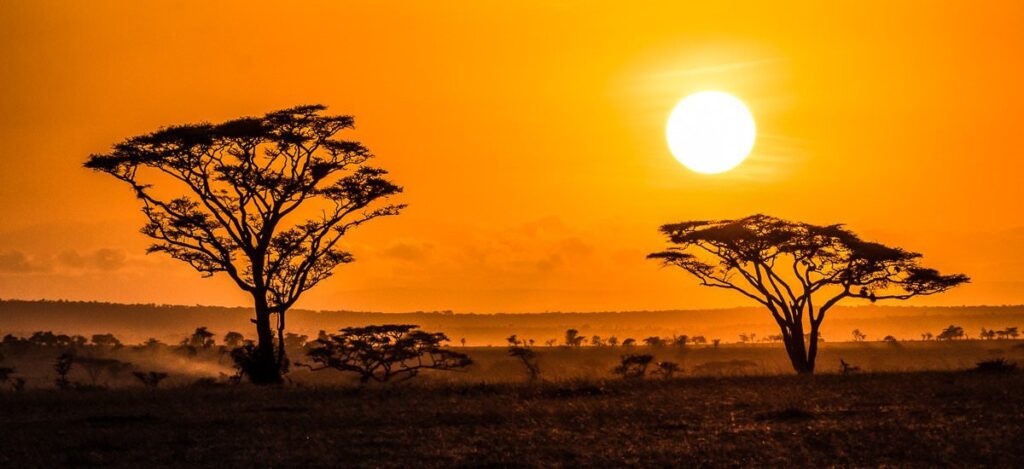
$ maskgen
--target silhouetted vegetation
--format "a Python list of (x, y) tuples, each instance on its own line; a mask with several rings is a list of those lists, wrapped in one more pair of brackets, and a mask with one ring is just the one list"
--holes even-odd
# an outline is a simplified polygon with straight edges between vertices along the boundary
[(846, 374), (850, 374), (859, 372), (861, 370), (859, 366), (852, 365), (841, 359), (840, 360), (840, 372), (845, 375)]
[(1017, 370), (1017, 364), (1009, 361), (1004, 358), (997, 358), (995, 359), (982, 361), (978, 362), (975, 368), (975, 371), (1005, 373), (1012, 372)]
[(573, 329), (568, 329), (565, 333), (565, 345), (571, 347), (580, 347), (583, 343), (586, 337), (579, 335), (579, 330)]
[[(205, 124), (173, 126), (122, 141), (109, 154), (91, 155), (85, 166), (110, 175), (128, 184), (141, 202), (148, 222), (141, 231), (156, 241), (147, 252), (163, 252), (208, 276), (223, 272), (253, 298), (258, 342), (250, 358), (248, 377), (255, 383), (279, 383), (286, 364), (284, 338), (286, 313), (303, 293), (331, 275), (334, 267), (354, 260), (353, 255), (340, 249), (338, 242), (349, 230), (377, 217), (399, 214), (402, 205), (374, 204), (402, 191), (385, 178), (386, 171), (366, 165), (372, 154), (360, 143), (339, 138), (339, 133), (354, 126), (352, 116), (324, 116), (325, 106), (311, 105), (276, 111), (257, 118), (242, 118), (215, 125)], [(319, 202), (322, 215), (288, 226), (286, 220)], [(168, 191), (155, 182), (174, 182), (182, 195), (165, 197)], [(272, 316), (276, 317), (276, 341), (271, 322)]]
[(422, 331), (416, 325), (383, 325), (377, 326), (343, 328), (339, 334), (330, 334), (327, 339), (318, 339), (309, 348), (307, 355), (316, 366), (308, 366), (313, 370), (332, 369), (357, 374), (362, 385), (371, 381), (386, 382), (397, 377), (403, 380), (415, 377), (423, 370), (451, 371), (469, 366), (472, 362), (467, 355), (446, 348), (443, 344), (449, 340), (445, 334)]
[(68, 376), (74, 361), (74, 356), (67, 352), (63, 352), (58, 356), (54, 366), (57, 376), (55, 383), (57, 388), (63, 390), (69, 389), (72, 386)]
[(950, 326), (943, 330), (936, 338), (938, 340), (954, 340), (961, 339), (965, 337), (965, 333), (962, 327), (954, 325), (950, 325)]
[(522, 364), (526, 371), (530, 382), (534, 382), (539, 379), (540, 373), (539, 361), (535, 352), (533, 351), (531, 346), (527, 344), (527, 341), (519, 339), (516, 335), (512, 335), (507, 340), (509, 344), (508, 349), (508, 353), (511, 357), (515, 358)]
[(648, 368), (654, 357), (649, 354), (628, 354), (621, 357), (620, 364), (613, 369), (613, 373), (621, 376), (625, 379), (641, 379), (645, 377)]
[[(661, 230), (674, 246), (665, 251), (649, 254), (649, 258), (660, 260), (666, 265), (679, 267), (699, 279), (702, 285), (735, 291), (765, 307), (779, 326), (794, 370), (800, 373), (813, 373), (818, 349), (819, 328), (828, 310), (845, 298), (859, 298), (874, 301), (886, 299), (906, 299), (916, 296), (940, 293), (968, 281), (968, 277), (960, 274), (944, 275), (919, 265), (920, 254), (865, 241), (840, 225), (821, 226), (792, 222), (761, 214), (735, 220), (686, 222), (661, 226)], [(805, 337), (805, 323), (810, 329)]]
[(665, 379), (670, 379), (683, 370), (678, 363), (667, 361), (662, 361), (657, 363), (656, 364), (656, 368), (652, 373), (660, 376)]

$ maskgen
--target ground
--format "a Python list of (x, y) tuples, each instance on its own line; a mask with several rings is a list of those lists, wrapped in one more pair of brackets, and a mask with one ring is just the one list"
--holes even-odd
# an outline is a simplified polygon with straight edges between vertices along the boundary
[(422, 466), (610, 466), (615, 465), (668, 466), (712, 465), (717, 466), (925, 466), (950, 465), (1019, 466), (1024, 463), (1024, 374), (959, 371), (814, 376), (689, 377), (667, 381), (628, 382), (604, 380), (565, 381), (535, 385), (515, 384), (408, 383), (373, 388), (290, 386), (266, 389), (239, 386), (59, 391), (43, 389), (0, 393), (0, 466), (116, 465), (293, 466), (297, 465)]

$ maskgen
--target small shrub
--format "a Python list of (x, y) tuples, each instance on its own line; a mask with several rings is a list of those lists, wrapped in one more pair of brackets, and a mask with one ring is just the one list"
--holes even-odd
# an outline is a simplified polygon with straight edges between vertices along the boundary
[(74, 361), (74, 357), (71, 353), (63, 352), (57, 358), (54, 368), (58, 376), (55, 381), (55, 383), (58, 389), (65, 390), (69, 389), (72, 385), (68, 378), (68, 374), (70, 373)]
[(997, 359), (979, 361), (973, 371), (986, 372), (1006, 373), (1015, 371), (1017, 368), (1017, 363), (1008, 361), (1004, 358), (995, 358)]
[(509, 355), (519, 360), (526, 370), (530, 383), (534, 382), (539, 378), (540, 374), (539, 362), (535, 353), (525, 340), (519, 340), (515, 334), (507, 338), (509, 344), (508, 351)]
[(621, 356), (621, 361), (619, 365), (613, 369), (613, 373), (621, 376), (625, 379), (643, 379), (650, 364), (653, 360), (653, 356), (649, 354), (630, 354)]

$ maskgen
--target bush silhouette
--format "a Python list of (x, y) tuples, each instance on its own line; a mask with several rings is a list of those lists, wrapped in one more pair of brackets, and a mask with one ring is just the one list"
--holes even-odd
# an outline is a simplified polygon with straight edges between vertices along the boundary
[(1010, 362), (1003, 358), (998, 358), (996, 359), (981, 361), (976, 364), (975, 371), (983, 372), (1006, 373), (1015, 371), (1018, 366), (1015, 362)]
[(530, 345), (524, 340), (519, 340), (515, 334), (506, 339), (509, 344), (508, 349), (508, 354), (512, 357), (516, 358), (525, 368), (530, 382), (534, 382), (539, 379), (540, 373), (538, 358)]
[(443, 333), (432, 333), (421, 330), (415, 325), (378, 325), (380, 326), (351, 327), (342, 329), (339, 334), (330, 334), (327, 339), (318, 339), (308, 348), (307, 355), (315, 365), (302, 365), (314, 370), (331, 369), (358, 374), (361, 385), (372, 381), (387, 382), (397, 377), (406, 380), (415, 377), (423, 370), (436, 370), (451, 371), (466, 367), (473, 363), (467, 355), (446, 348), (443, 344), (450, 339)]
[(653, 356), (649, 354), (628, 354), (622, 356), (620, 364), (613, 369), (613, 373), (621, 376), (625, 379), (643, 379), (651, 362), (653, 361)]
[(74, 356), (68, 352), (63, 352), (58, 356), (54, 366), (57, 376), (55, 383), (58, 389), (65, 390), (71, 388), (72, 384), (69, 380), (68, 376), (74, 363)]

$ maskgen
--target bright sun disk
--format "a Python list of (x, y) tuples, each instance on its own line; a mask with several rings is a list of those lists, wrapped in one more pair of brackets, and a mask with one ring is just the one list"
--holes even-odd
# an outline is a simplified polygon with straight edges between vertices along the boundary
[(690, 95), (679, 102), (673, 110), (667, 123), (666, 132), (669, 148), (676, 159), (693, 171), (708, 174), (722, 173), (736, 167), (749, 155), (755, 141), (756, 129), (752, 115), (742, 101), (727, 93), (716, 91), (705, 91)]

